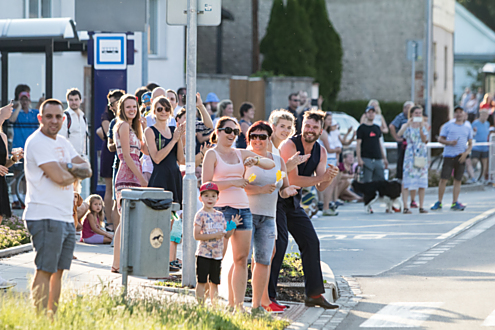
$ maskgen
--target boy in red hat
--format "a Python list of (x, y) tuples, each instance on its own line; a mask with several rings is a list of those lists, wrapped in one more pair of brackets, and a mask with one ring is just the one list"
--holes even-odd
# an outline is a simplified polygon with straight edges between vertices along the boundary
[(240, 215), (232, 216), (232, 220), (227, 223), (222, 213), (213, 208), (218, 200), (219, 190), (217, 185), (212, 182), (206, 182), (200, 188), (200, 196), (199, 198), (204, 206), (196, 213), (194, 223), (194, 239), (200, 241), (196, 253), (196, 272), (197, 278), (196, 297), (199, 302), (203, 302), (207, 283), (209, 282), (210, 301), (214, 304), (218, 294), (218, 286), (220, 283), (220, 273), (224, 247), (224, 238), (229, 238), (235, 229), (241, 222)]

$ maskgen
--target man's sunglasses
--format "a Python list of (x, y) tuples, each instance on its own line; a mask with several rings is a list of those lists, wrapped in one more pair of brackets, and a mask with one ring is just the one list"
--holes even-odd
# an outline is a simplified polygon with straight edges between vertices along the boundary
[(218, 128), (218, 131), (223, 131), (227, 134), (235, 133), (233, 134), (236, 136), (238, 136), (240, 134), (240, 130), (237, 128), (234, 129), (230, 127), (224, 127), (222, 128)]
[(108, 106), (111, 107), (117, 102), (118, 102), (118, 99), (117, 101), (110, 102), (109, 101)]
[(253, 134), (255, 133), (249, 135), (249, 137), (250, 140), (255, 140), (257, 139), (263, 141), (267, 140), (268, 136), (269, 135), (263, 134)]
[(157, 106), (156, 111), (159, 113), (163, 111), (168, 112), (170, 112), (171, 109), (170, 108), (158, 107)]

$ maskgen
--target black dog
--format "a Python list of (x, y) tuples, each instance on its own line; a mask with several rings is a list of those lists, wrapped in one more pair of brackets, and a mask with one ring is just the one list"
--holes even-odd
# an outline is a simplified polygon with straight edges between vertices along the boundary
[(371, 208), (371, 204), (375, 203), (379, 199), (386, 203), (387, 207), (386, 212), (391, 214), (394, 202), (400, 203), (400, 212), (403, 208), (403, 204), (401, 196), (401, 191), (402, 187), (400, 182), (396, 180), (386, 181), (386, 180), (363, 183), (353, 180), (351, 185), (355, 193), (362, 194), (363, 196), (364, 204), (368, 213), (373, 213), (373, 210)]

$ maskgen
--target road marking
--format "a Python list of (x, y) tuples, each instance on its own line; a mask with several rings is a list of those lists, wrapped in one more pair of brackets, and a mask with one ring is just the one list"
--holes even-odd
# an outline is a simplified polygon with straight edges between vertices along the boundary
[(481, 326), (492, 327), (490, 326), (495, 326), (495, 309), (484, 321)]
[(446, 233), (437, 237), (437, 239), (441, 239), (442, 240), (451, 237), (455, 235), (464, 229), (483, 219), (484, 219), (494, 214), (495, 214), (495, 208), (488, 210), (481, 214), (465, 222)]
[(354, 239), (381, 239), (387, 236), (386, 234), (361, 234), (363, 235), (358, 235), (354, 236)]
[(435, 258), (433, 257), (420, 257), (416, 260), (421, 261), (427, 261), (432, 260)]
[(443, 302), (395, 302), (387, 305), (359, 326), (365, 328), (405, 328), (420, 327), (423, 322), (432, 314), (434, 313), (436, 309), (443, 305)]

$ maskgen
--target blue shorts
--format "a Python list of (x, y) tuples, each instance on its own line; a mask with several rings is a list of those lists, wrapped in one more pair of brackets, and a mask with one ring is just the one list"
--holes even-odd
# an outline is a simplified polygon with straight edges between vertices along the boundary
[[(273, 252), (275, 244), (276, 234), (276, 223), (274, 217), (253, 214), (253, 229), (252, 236), (251, 249), (255, 248), (254, 249), (254, 258), (255, 262), (261, 264), (266, 265), (270, 265), (271, 259)], [(248, 255), (251, 256), (252, 252)]]
[(252, 230), (253, 224), (253, 218), (251, 212), (249, 208), (243, 209), (239, 209), (233, 208), (229, 206), (225, 206), (223, 207), (215, 207), (215, 209), (223, 213), (224, 217), (225, 217), (226, 221), (231, 221), (233, 216), (240, 214), (242, 223), (241, 225), (237, 226), (236, 230)]

